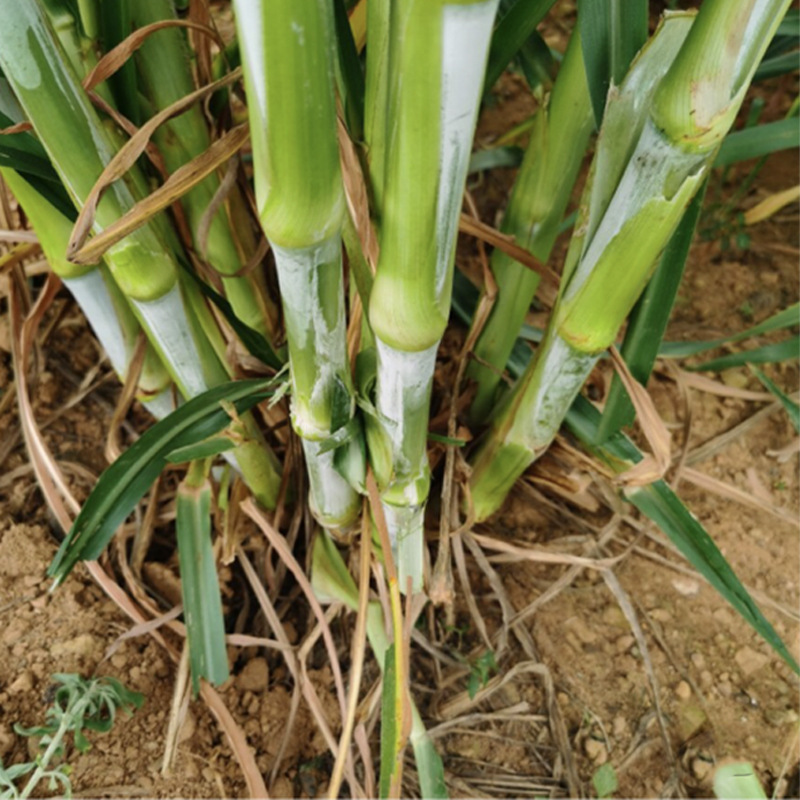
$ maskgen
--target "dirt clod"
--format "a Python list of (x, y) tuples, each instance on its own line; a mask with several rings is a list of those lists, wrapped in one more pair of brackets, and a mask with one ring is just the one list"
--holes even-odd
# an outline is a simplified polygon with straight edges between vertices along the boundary
[(755, 650), (748, 646), (746, 646), (737, 651), (734, 658), (740, 670), (745, 677), (749, 677), (766, 666), (769, 662), (769, 657)]
[(27, 670), (23, 672), (9, 685), (7, 690), (10, 695), (21, 694), (32, 690), (34, 683), (34, 677), (31, 671)]
[(687, 700), (691, 697), (692, 691), (689, 683), (682, 679), (677, 685), (675, 689), (675, 694), (678, 699), (683, 701)]
[(236, 683), (239, 689), (243, 691), (258, 692), (264, 692), (267, 688), (269, 681), (269, 671), (266, 659), (260, 657), (250, 659), (236, 678)]

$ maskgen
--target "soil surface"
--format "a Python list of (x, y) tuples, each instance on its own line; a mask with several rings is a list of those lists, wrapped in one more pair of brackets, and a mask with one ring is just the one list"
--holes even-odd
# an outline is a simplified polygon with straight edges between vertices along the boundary
[[(464, 568), (475, 604), (472, 610), (459, 580), (453, 608), (424, 611), (420, 625), (430, 649), (416, 643), (412, 650), (413, 692), (443, 757), (452, 796), (540, 796), (596, 795), (592, 779), (608, 763), (618, 777), (617, 797), (710, 796), (714, 767), (729, 760), (750, 760), (769, 794), (798, 797), (798, 681), (789, 668), (691, 568), (659, 531), (617, 500), (611, 485), (566, 436), (519, 485), (500, 514), (473, 532), (563, 557), (556, 564), (479, 548), (465, 535)], [(174, 764), (161, 770), (177, 669), (171, 653), (147, 633), (120, 639), (133, 625), (81, 567), (53, 594), (45, 574), (61, 536), (28, 463), (16, 407), (7, 318), (0, 316), (0, 758), (6, 766), (35, 756), (36, 741), (19, 736), (12, 726), (42, 723), (53, 673), (114, 676), (146, 696), (145, 706), (130, 719), (120, 718), (110, 733), (91, 735), (93, 748), (85, 755), (66, 749), (77, 796), (247, 797), (242, 770), (220, 727), (203, 700), (193, 700), (182, 715)], [(684, 455), (666, 477), (708, 531), (794, 655), (800, 660), (800, 612), (797, 434), (786, 414), (765, 396), (746, 399), (764, 389), (748, 367), (703, 374), (715, 383), (698, 388), (684, 369), (690, 362), (661, 361), (648, 389), (672, 434), (673, 454)], [(667, 339), (709, 339), (743, 330), (795, 302), (798, 296), (798, 212), (795, 204), (743, 231), (739, 213), (799, 181), (796, 152), (770, 156), (746, 195), (729, 208), (708, 208), (694, 247)], [(80, 314), (63, 291), (44, 321), (32, 405), (43, 436), (80, 500), (107, 463), (102, 453), (119, 389)], [(232, 677), (219, 692), (246, 739), (273, 797), (324, 795), (333, 760), (305, 700), (288, 728), (294, 683), (279, 651), (231, 644)], [(156, 532), (142, 566), (140, 584), (161, 613), (180, 600), (169, 509), (175, 476), (163, 481)], [(535, 103), (509, 78), (484, 116), (478, 138), (484, 142), (530, 115)], [(229, 621), (238, 634), (267, 635), (239, 567), (230, 565), (222, 573)], [(290, 645), (302, 645), (315, 623), (293, 580), (285, 579), (276, 598)], [(340, 723), (331, 670), (320, 642), (308, 646), (307, 671), (335, 735)], [(498, 170), (472, 186), (483, 219), (492, 224), (513, 179), (513, 170)], [(472, 701), (467, 691), (468, 667), (486, 653), (481, 620), (498, 662), (486, 687)], [(744, 162), (710, 184), (709, 203), (726, 201), (756, 165)], [(794, 393), (800, 384), (796, 360), (762, 367), (785, 392)], [(339, 612), (333, 623), (343, 667), (347, 667), (353, 617)], [(450, 374), (463, 331), (453, 330), (443, 351), (442, 376)], [(592, 398), (601, 403), (612, 372), (602, 365), (591, 380)], [(241, 532), (251, 556), (264, 559), (265, 544), (247, 527)], [(145, 412), (134, 407), (124, 439), (147, 424)], [(712, 351), (715, 355), (779, 339), (775, 334)], [(475, 274), (474, 247), (465, 244), (461, 265)], [(377, 680), (377, 668), (368, 659), (363, 692)], [(587, 567), (578, 558), (601, 559), (607, 570)], [(112, 556), (103, 567), (118, 578), (118, 561)], [(368, 729), (377, 759), (378, 727)], [(793, 83), (776, 94), (785, 99), (797, 90)], [(629, 625), (628, 608), (638, 621), (640, 635)], [(405, 790), (415, 792), (411, 774)]]

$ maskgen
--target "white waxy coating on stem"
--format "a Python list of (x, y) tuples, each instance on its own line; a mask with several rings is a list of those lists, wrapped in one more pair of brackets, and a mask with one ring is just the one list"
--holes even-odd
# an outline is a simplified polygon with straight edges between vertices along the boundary
[(619, 233), (625, 224), (639, 213), (644, 205), (654, 198), (671, 199), (686, 179), (700, 170), (707, 161), (707, 155), (686, 152), (666, 138), (649, 118), (645, 124), (635, 150), (628, 162), (619, 183), (598, 227), (581, 257), (560, 304), (562, 308), (580, 291), (610, 243)]
[(143, 324), (146, 328), (150, 339), (164, 356), (183, 395), (188, 398), (198, 395), (209, 388), (191, 332), (191, 326), (186, 314), (179, 286), (177, 283), (173, 288), (156, 300), (132, 302)]
[(498, 0), (486, 0), (479, 3), (445, 5), (443, 10), (440, 123), (441, 127), (440, 152), (440, 178), (437, 201), (437, 226), (441, 243), (437, 250), (435, 290), (439, 298), (445, 287), (457, 231), (459, 214), (479, 104), (480, 93), (484, 77), (489, 41)]
[(284, 248), (273, 245), (283, 306), (290, 337), (290, 367), (294, 375), (295, 366), (292, 362), (299, 350), (305, 351), (306, 357), (314, 359), (315, 380), (311, 396), (300, 398), (297, 393), (294, 378), (292, 382), (295, 392), (292, 403), (293, 426), (303, 438), (324, 439), (330, 435), (329, 418), (325, 426), (309, 412), (315, 408), (326, 408), (325, 395), (330, 396), (336, 375), (347, 371), (346, 326), (342, 281), (338, 281), (338, 295), (335, 302), (333, 321), (327, 318), (322, 303), (320, 284), (320, 269), (340, 270), (341, 239), (338, 235), (308, 248)]
[(323, 443), (301, 438), (306, 459), (306, 463), (309, 474), (310, 504), (314, 514), (323, 526), (329, 529), (350, 526), (356, 517), (360, 504), (358, 496), (349, 484), (334, 467), (334, 451), (320, 452)]
[(427, 413), (429, 403), (438, 343), (424, 350), (416, 352), (397, 350), (376, 337), (378, 361), (378, 376), (376, 390), (376, 406), (385, 424), (385, 428), (391, 439), (395, 464), (398, 472), (408, 472), (417, 469), (419, 465), (408, 463), (404, 453), (407, 417), (415, 415), (422, 409)]
[(155, 419), (160, 420), (176, 409), (172, 392), (170, 386), (153, 398), (142, 402), (144, 406), (152, 415)]
[(424, 504), (399, 506), (384, 502), (382, 504), (391, 543), (394, 558), (397, 564), (400, 591), (407, 593), (408, 578), (411, 578), (411, 593), (421, 591), (423, 587), (424, 553)]
[[(63, 281), (78, 303), (105, 351), (114, 370), (123, 382), (126, 377), (135, 342), (130, 340), (120, 323), (116, 307), (101, 270), (96, 269), (74, 278), (64, 278)], [(174, 409), (174, 405), (171, 391), (169, 387), (147, 400), (143, 400), (143, 404), (156, 419), (162, 419)]]
[(533, 402), (524, 404), (524, 414), (517, 413), (514, 422), (505, 438), (506, 442), (524, 446), (532, 453), (537, 453), (548, 445), (556, 435), (566, 412), (594, 366), (598, 356), (579, 352), (556, 334), (548, 341), (542, 343), (532, 382)]
[(75, 298), (108, 356), (114, 370), (123, 382), (126, 376), (135, 341), (130, 340), (120, 324), (116, 307), (100, 270), (95, 268), (81, 276), (62, 280)]
[(237, 28), (242, 41), (241, 46), (251, 80), (252, 89), (255, 93), (261, 122), (266, 125), (267, 115), (266, 84), (264, 79), (265, 69), (265, 64), (263, 44), (263, 19), (262, 0), (238, 0), (235, 4), (235, 11), (238, 23)]

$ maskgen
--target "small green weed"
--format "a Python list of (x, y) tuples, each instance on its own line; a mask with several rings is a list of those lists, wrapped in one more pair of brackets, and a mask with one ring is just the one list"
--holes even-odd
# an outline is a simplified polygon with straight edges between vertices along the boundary
[(487, 651), (469, 664), (470, 670), (468, 680), (467, 689), (470, 699), (474, 699), (475, 696), (481, 688), (485, 687), (492, 673), (496, 672), (499, 669), (492, 651)]
[[(63, 758), (68, 734), (72, 734), (74, 747), (83, 754), (92, 746), (83, 731), (108, 732), (113, 725), (117, 711), (121, 709), (130, 715), (143, 704), (144, 696), (128, 689), (116, 679), (108, 677), (86, 679), (74, 674), (55, 674), (52, 705), (47, 709), (45, 725), (26, 728), (15, 724), (15, 731), (20, 735), (41, 737), (40, 746), (43, 750), (33, 761), (5, 767), (0, 761), (0, 800), (29, 797), (42, 780), (47, 780), (50, 791), (58, 791), (68, 798), (73, 795), (70, 778), (71, 767), (68, 763), (52, 764), (55, 760)], [(17, 786), (17, 781), (30, 775), (22, 791)]]
[(598, 798), (610, 798), (618, 788), (619, 784), (616, 772), (611, 763), (607, 762), (599, 767), (594, 773), (592, 777), (592, 782)]

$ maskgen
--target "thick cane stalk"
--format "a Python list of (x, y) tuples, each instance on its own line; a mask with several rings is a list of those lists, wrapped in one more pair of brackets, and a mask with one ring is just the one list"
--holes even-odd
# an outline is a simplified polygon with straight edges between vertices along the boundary
[[(405, 590), (409, 577), (414, 591), (422, 588), (423, 546), (423, 515), (430, 482), (426, 442), (435, 355), (449, 315), (453, 263), (459, 214), (496, 4), (495, 0), (456, 3), (427, 0), (400, 0), (390, 5), (387, 106), (392, 112), (386, 132), (380, 229), (381, 252), (370, 303), (370, 320), (377, 344), (377, 380), (375, 400), (380, 425), (370, 424), (370, 449), (397, 557), (401, 589)], [(381, 170), (381, 164), (371, 164), (373, 170)]]
[[(67, 261), (65, 255), (73, 224), (31, 186), (20, 174), (8, 168), (0, 168), (0, 174), (17, 199), (37, 234), (39, 242), (51, 268), (62, 280), (77, 301), (94, 332), (107, 354), (113, 368), (122, 382), (126, 379), (141, 328), (124, 296), (115, 283), (105, 265), (89, 266), (76, 266)], [(170, 391), (171, 379), (149, 343), (138, 381), (137, 398), (159, 419), (171, 411), (173, 406)]]
[(339, 161), (333, 67), (333, 18), (330, 4), (321, 0), (236, 0), (235, 9), (242, 50), (252, 135), (256, 197), (261, 223), (275, 254), (288, 342), (292, 390), (292, 424), (303, 442), (310, 482), (310, 503), (319, 521), (330, 530), (347, 529), (357, 518), (360, 505), (357, 493), (337, 471), (328, 439), (352, 419), (355, 406), (347, 354), (341, 247), (345, 202)]
[[(0, 65), (76, 207), (80, 208), (103, 170), (115, 153), (114, 140), (96, 113), (62, 51), (38, 0), (24, 3), (0, 0), (0, 12), (5, 22), (0, 28)], [(202, 320), (184, 301), (176, 261), (153, 224), (146, 224), (112, 247), (105, 257), (115, 281), (127, 298), (146, 333), (183, 395), (191, 397), (228, 378), (227, 372), (200, 333)], [(236, 450), (235, 459), (260, 502), (270, 507), (275, 502), (279, 481), (276, 462), (251, 420), (246, 423), (254, 439)], [(100, 232), (133, 206), (137, 198), (135, 182), (118, 181), (104, 196), (97, 209), (95, 230)]]
[[(579, 31), (575, 28), (547, 104), (536, 116), (529, 143), (500, 228), (544, 264), (548, 261), (594, 126), (594, 121), (586, 78)], [(477, 391), (469, 414), (476, 423), (485, 421), (495, 406), (501, 375), (540, 282), (539, 274), (522, 266), (498, 247), (492, 252), (491, 267), (497, 287), (497, 295), (489, 317), (474, 347), (475, 360), (468, 367), (467, 376), (477, 381)]]
[(733, 122), (755, 68), (788, 5), (788, 0), (755, 0), (734, 4), (721, 0), (706, 2), (695, 19), (687, 13), (668, 17), (634, 63), (618, 94), (610, 96), (580, 218), (568, 253), (561, 292), (546, 335), (532, 363), (515, 388), (473, 460), (472, 493), (477, 519), (484, 519), (499, 507), (516, 479), (548, 446), (600, 353), (610, 345), (648, 279), (657, 258), (710, 169), (716, 150)]
[(369, 43), (366, 56), (364, 135), (373, 203), (372, 211), (379, 217), (382, 206), (388, 123), (394, 116), (389, 106), (389, 62), (390, 0), (372, 0), (367, 5), (367, 39)]
[[(219, 176), (210, 175), (182, 198), (196, 251), (221, 275), (225, 293), (240, 320), (271, 340), (277, 321), (276, 311), (267, 294), (260, 265), (244, 275), (238, 275), (255, 255), (255, 243), (244, 201), (236, 184), (229, 189), (227, 197), (210, 220), (206, 220), (207, 212), (220, 186)], [(141, 89), (156, 111), (162, 110), (195, 90), (184, 32), (175, 28), (166, 28), (152, 34), (136, 54)], [(207, 123), (198, 103), (183, 114), (168, 121), (157, 131), (155, 139), (168, 170), (172, 172), (208, 149), (211, 143)], [(136, 0), (132, 8), (133, 23), (138, 28), (175, 17), (172, 0)]]

